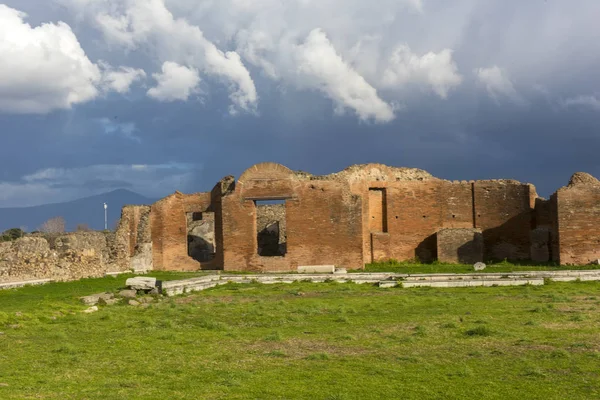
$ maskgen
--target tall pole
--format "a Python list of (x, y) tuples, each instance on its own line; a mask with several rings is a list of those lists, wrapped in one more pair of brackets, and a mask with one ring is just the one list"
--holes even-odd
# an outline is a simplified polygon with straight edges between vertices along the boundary
[(108, 204), (104, 203), (104, 229), (107, 230), (108, 230), (107, 225), (107, 205)]

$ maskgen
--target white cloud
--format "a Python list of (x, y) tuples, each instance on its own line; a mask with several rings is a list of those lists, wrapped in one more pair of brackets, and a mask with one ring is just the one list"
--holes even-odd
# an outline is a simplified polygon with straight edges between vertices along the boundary
[(300, 74), (305, 76), (304, 82), (308, 87), (321, 90), (336, 103), (339, 111), (348, 108), (354, 110), (361, 120), (373, 119), (378, 122), (388, 122), (395, 118), (392, 107), (379, 97), (375, 88), (370, 85), (365, 79), (346, 63), (336, 51), (323, 31), (315, 29), (308, 36), (305, 42), (296, 48), (297, 69)]
[(117, 69), (115, 69), (107, 65), (102, 65), (105, 69), (103, 76), (103, 84), (106, 89), (112, 91), (122, 94), (129, 92), (131, 85), (135, 82), (143, 80), (146, 76), (145, 70), (122, 66)]
[(503, 97), (507, 98), (518, 104), (523, 104), (524, 101), (515, 88), (506, 71), (507, 70), (502, 69), (497, 66), (493, 66), (488, 68), (481, 68), (474, 70), (478, 81), (485, 89), (491, 98), (498, 102)]
[[(101, 0), (62, 0), (69, 2), (93, 20), (110, 44), (118, 44), (130, 50), (142, 47), (154, 54), (159, 63), (171, 61), (190, 68), (196, 68), (205, 77), (221, 77), (230, 88), (230, 97), (237, 110), (255, 111), (258, 99), (255, 83), (244, 63), (255, 66), (266, 78), (276, 80), (281, 88), (317, 89), (333, 100), (336, 111), (351, 110), (360, 118), (384, 122), (392, 120), (394, 116), (392, 104), (398, 102), (392, 92), (401, 85), (398, 81), (382, 85), (379, 73), (370, 74), (352, 59), (351, 48), (370, 30), (379, 30), (394, 23), (396, 17), (402, 14), (413, 16), (423, 12), (422, 0), (381, 0), (377, 7), (365, 8), (364, 0), (329, 1), (295, 0), (284, 2), (277, 0), (228, 0), (194, 3), (184, 0), (116, 0), (109, 2)], [(424, 53), (419, 66), (412, 67), (411, 78), (430, 87), (441, 96), (445, 96), (450, 88), (457, 86), (461, 78), (457, 76), (450, 49), (437, 53)], [(334, 64), (326, 66), (313, 52), (326, 54)], [(393, 96), (385, 100), (377, 93), (378, 89), (385, 89)], [(336, 76), (332, 71), (344, 74), (346, 81)], [(380, 67), (385, 69), (390, 60), (383, 60)], [(383, 53), (388, 42), (377, 51)]]
[(149, 197), (158, 198), (175, 191), (189, 186), (201, 167), (200, 165), (176, 163), (133, 165), (125, 164), (93, 165), (77, 168), (51, 168), (43, 169), (22, 177), (18, 182), (0, 182), (0, 207), (19, 207), (67, 201), (86, 196), (102, 193), (119, 188), (125, 188)]
[(567, 98), (562, 102), (564, 106), (568, 107), (573, 106), (581, 106), (590, 108), (596, 111), (600, 111), (600, 100), (597, 96), (593, 95), (582, 95), (575, 97)]
[(444, 49), (438, 53), (429, 52), (420, 57), (412, 52), (410, 48), (406, 45), (400, 45), (393, 52), (390, 58), (388, 66), (384, 73), (382, 82), (385, 87), (400, 87), (409, 83), (423, 83), (430, 86), (435, 93), (442, 98), (446, 98), (448, 94), (449, 90), (457, 86), (462, 82), (462, 78), (457, 71), (457, 67), (452, 58), (452, 50), (448, 49)]
[(253, 112), (258, 102), (258, 97), (253, 80), (236, 51), (222, 51), (212, 42), (206, 39), (199, 27), (191, 24), (185, 18), (175, 18), (165, 5), (164, 0), (146, 0), (142, 1), (128, 0), (115, 1), (112, 6), (107, 3), (91, 0), (86, 4), (95, 16), (95, 22), (109, 41), (131, 49), (141, 46), (146, 46), (156, 53), (161, 62), (172, 61), (191, 69), (196, 69), (225, 81), (229, 88), (231, 101), (238, 108), (245, 111)]
[(36, 27), (32, 27), (24, 21), (27, 15), (19, 11), (0, 4), (0, 111), (19, 113), (46, 113), (56, 109), (68, 109), (73, 105), (94, 99), (98, 94), (97, 84), (101, 81), (101, 73), (98, 67), (88, 59), (77, 38), (68, 25), (62, 22), (46, 23)]
[(197, 92), (197, 88), (200, 81), (199, 72), (195, 69), (186, 67), (173, 62), (165, 62), (162, 67), (162, 73), (153, 74), (154, 79), (157, 81), (157, 86), (151, 88), (147, 91), (148, 96), (160, 101), (170, 102), (173, 101), (186, 101), (193, 93)]
[[(516, 13), (502, 1), (456, 0), (450, 8), (445, 2), (416, 0), (378, 0), (375, 8), (368, 0), (207, 0), (194, 2), (187, 0), (54, 0), (67, 4), (69, 11), (86, 18), (102, 31), (109, 44), (105, 50), (116, 51), (139, 49), (152, 56), (157, 66), (169, 61), (198, 70), (207, 85), (213, 77), (223, 82), (230, 89), (231, 100), (237, 110), (255, 111), (258, 101), (256, 86), (267, 80), (273, 80), (282, 93), (292, 88), (313, 90), (322, 73), (317, 62), (301, 71), (297, 68), (298, 48), (316, 28), (327, 37), (330, 47), (349, 69), (377, 91), (376, 97), (388, 105), (400, 102), (409, 110), (424, 89), (444, 98), (458, 91), (465, 79), (476, 80), (496, 102), (511, 101), (517, 104), (527, 104), (528, 88), (538, 85), (547, 87), (552, 94), (560, 85), (572, 87), (578, 81), (572, 93), (580, 93), (589, 80), (573, 78), (571, 72), (576, 64), (578, 71), (595, 71), (600, 59), (600, 45), (594, 41), (600, 4), (597, 0), (581, 0), (577, 7), (570, 7), (566, 2), (548, 1), (541, 5), (534, 2), (523, 2)], [(360, 118), (359, 102), (350, 102), (338, 92), (333, 107), (354, 111)], [(333, 88), (324, 84), (319, 91), (332, 98)], [(510, 66), (510, 77), (498, 66)], [(357, 89), (348, 87), (344, 90), (349, 93)]]

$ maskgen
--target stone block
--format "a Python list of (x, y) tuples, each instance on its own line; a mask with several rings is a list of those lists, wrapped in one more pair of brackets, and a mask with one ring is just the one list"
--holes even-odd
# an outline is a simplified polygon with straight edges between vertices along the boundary
[(481, 271), (486, 269), (486, 264), (482, 262), (478, 262), (473, 265), (475, 271)]
[(335, 271), (335, 266), (333, 265), (313, 265), (309, 266), (298, 266), (298, 273), (328, 273), (333, 274)]
[(150, 290), (156, 287), (156, 278), (148, 277), (133, 277), (135, 278), (130, 278), (126, 280), (126, 285), (132, 289), (139, 290)]
[(125, 298), (136, 298), (137, 294), (137, 291), (133, 289), (128, 289), (130, 290), (123, 290), (118, 293), (119, 296)]
[(96, 305), (101, 299), (105, 301), (113, 298), (114, 296), (113, 294), (107, 293), (97, 293), (99, 294), (88, 295), (90, 296), (85, 296), (80, 298), (80, 301), (87, 305)]
[(105, 305), (109, 306), (114, 305), (120, 301), (120, 299), (112, 298), (113, 299), (109, 299), (103, 300), (105, 299), (100, 299), (99, 304), (104, 305)]

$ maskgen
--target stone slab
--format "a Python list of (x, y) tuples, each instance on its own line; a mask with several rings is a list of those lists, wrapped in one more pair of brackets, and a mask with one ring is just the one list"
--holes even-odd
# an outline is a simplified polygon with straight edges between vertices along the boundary
[(101, 299), (105, 301), (111, 299), (115, 296), (111, 293), (107, 293), (103, 292), (104, 293), (99, 293), (86, 296), (80, 297), (80, 301), (85, 304), (87, 305), (91, 305), (92, 306), (98, 304)]
[(153, 289), (156, 285), (156, 278), (150, 277), (133, 277), (135, 278), (130, 278), (126, 280), (126, 285), (132, 289), (139, 290), (149, 290)]
[(298, 266), (298, 273), (303, 273), (301, 274), (308, 273), (328, 273), (333, 274), (335, 271), (335, 265), (312, 265), (308, 266)]
[(30, 285), (41, 285), (52, 282), (54, 280), (50, 279), (41, 279), (37, 280), (33, 280), (21, 281), (12, 282), (0, 283), (0, 290), (5, 289), (10, 289), (17, 288)]

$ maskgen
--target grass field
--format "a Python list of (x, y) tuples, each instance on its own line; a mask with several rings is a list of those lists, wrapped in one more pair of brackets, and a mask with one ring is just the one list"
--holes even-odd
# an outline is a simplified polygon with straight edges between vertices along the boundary
[[(98, 312), (85, 315), (77, 297), (123, 286), (125, 276), (0, 291), (0, 399), (397, 399), (466, 399), (600, 399), (600, 282), (552, 283), (542, 286), (440, 289), (382, 289), (367, 285), (324, 283), (226, 285), (192, 295), (162, 299), (145, 308), (123, 305), (101, 307)], [(188, 274), (151, 274), (161, 279), (177, 279)]]

